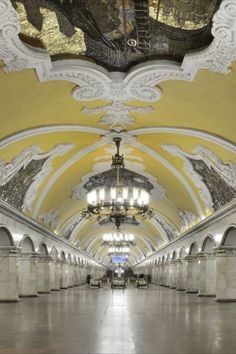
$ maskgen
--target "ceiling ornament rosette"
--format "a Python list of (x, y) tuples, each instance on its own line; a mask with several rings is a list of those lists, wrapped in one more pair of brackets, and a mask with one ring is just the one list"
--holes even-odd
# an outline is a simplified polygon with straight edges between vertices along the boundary
[[(219, 8), (213, 17), (212, 34), (214, 38), (211, 44), (205, 49), (191, 53), (185, 55), (182, 65), (174, 61), (156, 60), (151, 61), (135, 66), (127, 73), (119, 72), (109, 72), (105, 69), (95, 64), (81, 60), (60, 60), (52, 62), (50, 57), (45, 51), (38, 48), (35, 49), (26, 45), (19, 39), (20, 25), (18, 13), (13, 8), (10, 0), (0, 0), (0, 57), (5, 63), (5, 71), (22, 70), (26, 68), (35, 68), (40, 81), (61, 80), (71, 81), (79, 85), (72, 92), (74, 98), (83, 101), (89, 101), (101, 99), (114, 102), (114, 110), (112, 104), (104, 106), (104, 110), (107, 110), (108, 116), (117, 116), (117, 110), (116, 105), (119, 105), (119, 115), (126, 110), (126, 101), (135, 99), (144, 102), (153, 102), (161, 99), (161, 93), (160, 89), (156, 87), (160, 82), (167, 80), (180, 80), (193, 81), (199, 69), (204, 68), (222, 73), (228, 73), (231, 62), (236, 58), (236, 4), (235, 0), (223, 0)], [(129, 125), (133, 118), (128, 118)], [(129, 111), (132, 111), (132, 106)]]

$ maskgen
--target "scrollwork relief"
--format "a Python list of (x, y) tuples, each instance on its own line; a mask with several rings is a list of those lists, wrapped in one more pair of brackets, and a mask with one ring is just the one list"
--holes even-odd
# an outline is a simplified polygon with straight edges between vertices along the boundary
[(59, 144), (49, 152), (43, 153), (38, 145), (33, 145), (27, 148), (9, 162), (0, 161), (0, 197), (10, 204), (23, 211), (31, 211), (33, 202), (37, 194), (38, 189), (45, 178), (49, 175), (52, 170), (51, 161), (57, 156), (61, 156), (68, 152), (73, 146), (72, 144)]
[(235, 163), (231, 161), (227, 164), (224, 164), (220, 158), (210, 150), (202, 145), (198, 145), (193, 151), (193, 155), (182, 150), (179, 145), (169, 144), (162, 144), (162, 148), (174, 156), (178, 156), (184, 160), (183, 170), (195, 184), (199, 190), (200, 195), (205, 204), (207, 209), (212, 209), (216, 210), (236, 198), (236, 184), (235, 180), (236, 174), (236, 167)]
[[(111, 72), (93, 63), (80, 60), (60, 60), (53, 62), (45, 51), (28, 47), (19, 40), (20, 25), (18, 15), (12, 6), (10, 0), (0, 0), (0, 58), (5, 62), (5, 71), (20, 70), (27, 68), (35, 68), (40, 81), (61, 80), (71, 81), (78, 85), (72, 92), (73, 97), (78, 100), (87, 101), (102, 99), (112, 102), (101, 109), (106, 114), (100, 118), (101, 123), (109, 124), (119, 132), (128, 125), (133, 123), (134, 119), (128, 113), (137, 111), (138, 107), (127, 106), (126, 102), (130, 100), (138, 100), (144, 102), (151, 102), (159, 100), (162, 94), (158, 84), (166, 80), (178, 80), (193, 81), (199, 69), (204, 68), (222, 73), (228, 73), (231, 62), (236, 58), (236, 7), (235, 0), (223, 0), (218, 10), (213, 17), (212, 24), (212, 34), (214, 38), (211, 44), (205, 49), (186, 54), (182, 64), (171, 61), (152, 60), (143, 64), (138, 65), (127, 73), (119, 72)], [(92, 109), (84, 109), (84, 113), (93, 114), (97, 108)], [(151, 111), (150, 107), (144, 107), (142, 112), (147, 113)]]

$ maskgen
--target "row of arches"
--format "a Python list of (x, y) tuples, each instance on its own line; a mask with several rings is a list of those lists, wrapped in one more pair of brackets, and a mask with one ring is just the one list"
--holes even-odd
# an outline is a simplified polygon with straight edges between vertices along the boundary
[[(89, 261), (77, 256), (70, 253), (66, 253), (66, 251), (62, 250), (59, 251), (55, 245), (49, 252), (49, 248), (45, 242), (41, 241), (36, 249), (35, 245), (33, 241), (29, 235), (24, 235), (22, 239), (19, 244), (20, 250), (21, 248), (21, 253), (37, 253), (43, 256), (51, 256), (52, 258), (77, 263), (82, 266), (89, 265)], [(0, 247), (16, 247), (12, 236), (10, 232), (7, 228), (2, 226), (0, 229)]]
[[(198, 243), (197, 241), (193, 241), (188, 249), (184, 246), (182, 246), (178, 251), (178, 249), (171, 252), (167, 252), (167, 253), (155, 259), (155, 261), (149, 262), (148, 265), (156, 265), (164, 262), (168, 262), (172, 260), (181, 259), (183, 259), (188, 256), (194, 255), (200, 252), (213, 252), (214, 250), (217, 246), (214, 238), (212, 235), (208, 235), (203, 241), (200, 247), (199, 248)], [(236, 247), (236, 227), (232, 226), (226, 230), (222, 238), (222, 240), (219, 246)]]
[(235, 276), (236, 262), (236, 226), (229, 226), (221, 236), (220, 242), (216, 243), (216, 237), (209, 235), (204, 238), (199, 235), (193, 240), (186, 239), (179, 244), (179, 248), (173, 249), (174, 244), (170, 244), (167, 248), (171, 247), (172, 249), (160, 251), (160, 256), (153, 261), (141, 266), (136, 269), (137, 274), (148, 274), (153, 283), (188, 293), (195, 293), (199, 296), (215, 297), (215, 300), (222, 302), (236, 301), (236, 280)]

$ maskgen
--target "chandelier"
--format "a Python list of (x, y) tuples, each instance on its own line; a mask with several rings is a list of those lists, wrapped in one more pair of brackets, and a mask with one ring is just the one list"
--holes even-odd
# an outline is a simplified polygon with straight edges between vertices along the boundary
[(118, 247), (112, 246), (113, 247), (109, 247), (108, 252), (108, 253), (113, 254), (126, 254), (130, 252), (130, 248), (126, 246), (122, 246)]
[(112, 246), (113, 245), (117, 246), (122, 245), (134, 245), (135, 243), (135, 238), (133, 234), (121, 233), (108, 233), (103, 235), (103, 244)]
[[(120, 155), (120, 149), (121, 137), (116, 137), (112, 140), (115, 142), (117, 151), (112, 157), (111, 169), (105, 172), (91, 177), (84, 187), (88, 190), (87, 197), (88, 206), (86, 211), (89, 216), (93, 215), (97, 215), (99, 221), (104, 217), (108, 217), (110, 221), (113, 221), (119, 231), (120, 224), (124, 222), (128, 215), (131, 216), (140, 215), (145, 216), (149, 211), (150, 190), (153, 189), (153, 185), (144, 177), (135, 172), (127, 170), (125, 167), (123, 155)], [(106, 185), (101, 185), (102, 181)]]

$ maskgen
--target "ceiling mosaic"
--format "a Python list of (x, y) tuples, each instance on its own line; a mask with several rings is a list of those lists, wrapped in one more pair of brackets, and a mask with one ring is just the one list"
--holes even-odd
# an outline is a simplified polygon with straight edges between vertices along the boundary
[(220, 4), (220, 0), (198, 0), (188, 2), (181, 0), (134, 0), (111, 0), (105, 1), (99, 0), (71, 1), (49, 0), (38, 0), (33, 2), (29, 0), (12, 1), (20, 16), (21, 28), (21, 37), (26, 43), (46, 49), (51, 56), (62, 56), (67, 59), (71, 55), (82, 56), (87, 59), (91, 59), (110, 70), (125, 71), (133, 65), (148, 59), (167, 59), (181, 61), (188, 51), (201, 48), (207, 45), (212, 41), (211, 28), (211, 19)]
[(121, 152), (125, 156), (126, 179), (147, 185), (151, 195), (150, 204), (152, 217), (126, 217), (122, 231), (135, 234), (137, 244), (131, 248), (129, 260), (130, 265), (137, 263), (236, 198), (235, 98), (236, 84), (236, 0), (210, 1), (159, 0), (115, 1), (92, 1), (22, 0), (16, 1), (0, 0), (0, 116), (1, 124), (0, 147), (0, 199), (43, 224), (58, 235), (105, 264), (109, 264), (108, 246), (102, 243), (102, 235), (113, 231), (114, 226), (109, 219), (85, 218), (83, 212), (86, 205), (86, 191), (98, 181), (109, 184), (111, 176), (110, 168), (111, 156), (114, 152), (113, 137), (122, 137)]

